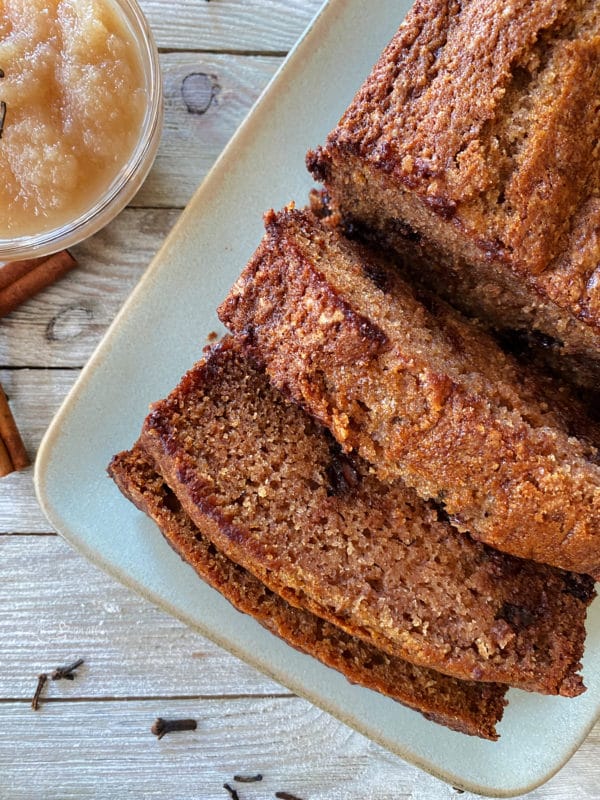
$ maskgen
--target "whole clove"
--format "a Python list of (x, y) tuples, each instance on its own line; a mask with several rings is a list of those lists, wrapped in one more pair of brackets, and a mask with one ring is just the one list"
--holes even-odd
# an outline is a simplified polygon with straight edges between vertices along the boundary
[(259, 773), (255, 775), (234, 775), (233, 781), (241, 783), (252, 783), (259, 782), (263, 780), (263, 775)]
[(76, 676), (74, 670), (84, 663), (84, 659), (79, 659), (74, 662), (66, 666), (56, 668), (49, 674), (43, 673), (38, 676), (38, 681), (34, 695), (32, 699), (31, 706), (32, 710), (39, 710), (41, 695), (44, 688), (49, 679), (54, 680), (58, 680), (62, 679), (73, 680)]
[(231, 799), (232, 800), (240, 800), (237, 790), (232, 787), (228, 783), (224, 783), (223, 788), (227, 790), (230, 795)]
[(158, 740), (162, 739), (167, 733), (181, 731), (191, 731), (196, 730), (197, 726), (196, 720), (192, 719), (169, 720), (161, 718), (157, 718), (151, 728), (151, 732), (158, 737)]
[(52, 680), (58, 680), (62, 679), (73, 680), (76, 676), (75, 670), (84, 663), (84, 659), (79, 659), (71, 664), (63, 667), (59, 667), (54, 670), (50, 676)]
[(38, 676), (38, 681), (37, 685), (31, 704), (31, 708), (35, 711), (39, 710), (40, 703), (39, 703), (42, 691), (48, 679), (47, 673), (43, 673)]

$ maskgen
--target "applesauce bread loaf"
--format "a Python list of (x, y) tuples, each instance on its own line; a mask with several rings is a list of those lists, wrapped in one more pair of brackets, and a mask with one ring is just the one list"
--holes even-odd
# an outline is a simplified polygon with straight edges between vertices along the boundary
[(501, 555), (452, 528), (438, 513), (398, 480), (383, 484), (363, 460), (346, 458), (328, 433), (308, 415), (285, 399), (271, 386), (264, 372), (243, 357), (236, 342), (228, 338), (187, 374), (167, 399), (154, 405), (139, 440), (191, 519), (223, 554), (248, 571), (291, 604), (309, 611), (386, 653), (459, 678), (501, 682), (536, 691), (573, 696), (583, 691), (578, 669), (585, 635), (583, 619), (594, 592), (591, 579)]
[(257, 578), (222, 554), (193, 523), (143, 450), (137, 446), (114, 457), (109, 468), (109, 472), (125, 496), (156, 522), (169, 544), (211, 586), (220, 592), (237, 609), (254, 617), (259, 623), (294, 647), (312, 656), (341, 673), (350, 681), (382, 693), (421, 713), (429, 719), (461, 732), (494, 740), (498, 738), (495, 726), (504, 712), (506, 687), (499, 684), (461, 681), (391, 656), (353, 637), (309, 612), (294, 607), (264, 586)]
[(324, 146), (308, 154), (308, 166), (317, 180), (323, 182), (346, 222), (374, 232), (404, 253), (411, 252), (412, 275), (426, 279), (435, 290), (473, 316), (486, 319), (493, 327), (520, 331), (544, 343), (542, 350), (575, 379), (593, 390), (600, 380), (600, 9), (597, 0), (518, 0), (509, 4), (493, 0), (418, 0)]
[(290, 209), (266, 215), (266, 236), (218, 313), (230, 330), (245, 337), (245, 347), (264, 363), (273, 382), (326, 425), (346, 451), (356, 451), (374, 467), (382, 480), (402, 479), (422, 497), (442, 504), (454, 525), (498, 549), (525, 558), (596, 576), (600, 575), (600, 468), (595, 461), (598, 451), (585, 440), (571, 435), (560, 412), (538, 396), (539, 385), (487, 336), (469, 324), (440, 300), (421, 302), (393, 268), (367, 248), (347, 240), (309, 212)]

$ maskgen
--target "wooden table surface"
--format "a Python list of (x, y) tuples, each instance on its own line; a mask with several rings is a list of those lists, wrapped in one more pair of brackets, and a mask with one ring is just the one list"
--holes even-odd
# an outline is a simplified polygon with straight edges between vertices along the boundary
[[(136, 797), (140, 798), (226, 800), (229, 796), (223, 785), (237, 773), (263, 773), (263, 783), (237, 785), (240, 800), (267, 799), (284, 790), (306, 800), (379, 800), (456, 798), (458, 792), (397, 758), (199, 636), (90, 565), (51, 530), (36, 502), (31, 469), (4, 479), (0, 485), (0, 800), (47, 800)], [(286, 54), (320, 6), (320, 0), (141, 0), (159, 44), (164, 74), (166, 113), (163, 141), (153, 171), (132, 205), (101, 233), (74, 249), (81, 268), (0, 322), (0, 376), (30, 453), (34, 454), (51, 419), (122, 303), (143, 273), (191, 195)], [(540, 799), (600, 798), (600, 723), (568, 765), (546, 785), (527, 796)], [(29, 707), (38, 674), (80, 657), (86, 660), (75, 681), (50, 682), (42, 708), (36, 713)], [(156, 740), (149, 729), (156, 716), (196, 717), (198, 731)]]

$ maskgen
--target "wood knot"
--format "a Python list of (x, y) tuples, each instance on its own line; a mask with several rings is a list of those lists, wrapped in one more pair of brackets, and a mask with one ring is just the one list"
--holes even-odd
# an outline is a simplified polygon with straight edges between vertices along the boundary
[(73, 339), (81, 335), (86, 329), (93, 318), (93, 311), (89, 308), (82, 306), (70, 306), (62, 310), (51, 319), (47, 326), (45, 336), (46, 340), (50, 342), (59, 342)]
[(217, 80), (217, 76), (199, 72), (195, 72), (187, 75), (183, 80), (181, 89), (182, 93), (182, 97), (189, 114), (202, 115), (207, 112), (213, 102), (222, 89)]

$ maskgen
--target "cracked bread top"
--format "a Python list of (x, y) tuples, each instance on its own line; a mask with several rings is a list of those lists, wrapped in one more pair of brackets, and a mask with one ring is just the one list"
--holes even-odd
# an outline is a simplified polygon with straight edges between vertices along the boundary
[[(589, 325), (600, 328), (600, 8), (595, 0), (513, 0), (509, 3), (480, 0), (418, 0), (322, 150), (312, 160), (313, 171), (330, 183), (327, 173), (345, 169), (343, 162), (349, 156), (412, 193), (433, 213), (474, 241), (485, 256), (508, 264), (539, 292)], [(349, 188), (353, 177), (343, 179)]]

